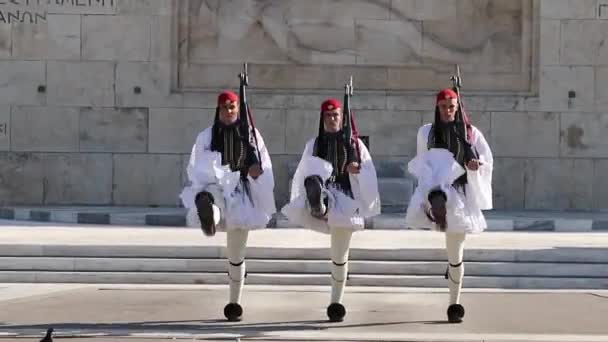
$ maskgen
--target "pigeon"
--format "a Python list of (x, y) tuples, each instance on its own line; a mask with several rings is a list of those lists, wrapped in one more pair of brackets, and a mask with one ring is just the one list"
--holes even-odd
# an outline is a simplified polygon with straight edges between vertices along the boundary
[(53, 342), (52, 335), (54, 329), (53, 328), (49, 328), (46, 333), (45, 337), (44, 338), (39, 341), (41, 342)]

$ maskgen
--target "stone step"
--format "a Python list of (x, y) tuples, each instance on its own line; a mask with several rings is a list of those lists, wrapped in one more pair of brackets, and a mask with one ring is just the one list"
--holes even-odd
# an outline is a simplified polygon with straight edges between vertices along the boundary
[[(193, 273), (171, 272), (59, 272), (37, 271), (0, 271), (0, 282), (5, 283), (90, 283), (123, 284), (226, 284), (228, 276), (224, 273)], [(465, 278), (466, 288), (535, 289), (608, 289), (608, 278), (534, 277), (489, 277), (469, 276)], [(441, 276), (395, 275), (376, 275), (354, 274), (349, 277), (348, 285), (353, 286), (419, 287), (445, 288), (446, 280)], [(246, 283), (253, 285), (329, 285), (329, 274), (284, 274), (248, 273)]]
[(379, 178), (410, 178), (414, 177), (407, 171), (407, 164), (411, 158), (403, 157), (394, 157), (392, 158), (375, 158), (374, 161), (375, 166), (378, 179)]
[[(0, 244), (0, 257), (55, 257), (98, 258), (156, 258), (199, 259), (212, 259), (225, 258), (225, 247), (220, 245), (214, 246), (198, 246), (194, 245), (178, 246), (146, 245), (95, 245), (91, 244), (81, 245), (22, 245)], [(465, 260), (473, 262), (520, 262), (563, 263), (589, 263), (608, 264), (608, 254), (606, 248), (580, 247), (569, 248), (507, 249), (485, 248), (467, 248), (465, 252)], [(401, 249), (350, 248), (350, 260), (375, 261), (435, 261), (444, 262), (446, 259), (445, 248), (414, 248), (406, 246)], [(252, 259), (327, 260), (329, 251), (326, 247), (312, 247), (308, 248), (288, 247), (264, 247), (248, 246), (247, 251), (247, 257)]]
[(414, 190), (414, 181), (407, 178), (378, 178), (378, 185), (382, 207), (382, 211), (385, 212), (396, 213), (405, 212), (406, 209)]
[[(64, 272), (170, 272), (193, 273), (219, 273), (227, 271), (227, 259), (190, 259), (168, 258), (111, 258), (43, 257), (0, 257), (0, 271), (41, 271)], [(540, 277), (567, 277), (608, 278), (608, 264), (576, 263), (498, 262), (466, 262), (466, 274), (471, 276)], [(350, 260), (349, 265), (349, 274), (390, 275), (443, 275), (446, 269), (446, 261), (384, 261)], [(248, 272), (256, 273), (293, 274), (329, 273), (331, 263), (327, 260), (303, 260), (257, 259), (248, 258), (246, 262)]]
[[(17, 225), (25, 225), (29, 222), (84, 224), (83, 227), (96, 227), (88, 224), (119, 226), (177, 227), (185, 227), (185, 208), (179, 208), (84, 207), (83, 207), (0, 207), (0, 219), (11, 220)], [(488, 226), (488, 231), (588, 232), (597, 231), (608, 232), (608, 213), (602, 212), (525, 211), (513, 211), (493, 210), (484, 212)], [(405, 222), (405, 207), (398, 203), (402, 190), (408, 187), (408, 181), (403, 179), (386, 178), (387, 182), (381, 181), (381, 186), (396, 190), (390, 196), (388, 189), (383, 196), (388, 196), (394, 200), (385, 199), (388, 204), (383, 206), (383, 213), (366, 221), (366, 229), (383, 230), (407, 229)], [(275, 218), (269, 223), (269, 228), (298, 228), (288, 222), (281, 214), (277, 214)]]
[[(203, 237), (199, 229), (189, 228), (150, 229), (127, 227), (115, 228), (99, 227), (95, 228), (63, 227), (41, 225), (36, 227), (4, 226), (0, 233), (0, 261), (3, 266), (0, 281), (17, 282), (46, 282), (189, 283), (224, 283), (226, 234), (221, 232), (212, 237)], [(490, 232), (467, 237), (465, 255), (467, 274), (479, 278), (478, 283), (481, 287), (562, 288), (604, 288), (607, 280), (608, 258), (608, 233), (546, 233)], [(361, 231), (353, 236), (350, 253), (351, 275), (362, 285), (412, 286), (436, 286), (446, 267), (445, 238), (442, 234), (416, 231), (380, 231)], [(252, 282), (262, 284), (316, 284), (326, 281), (329, 252), (329, 236), (302, 229), (267, 229), (251, 233), (248, 240), (247, 255)]]

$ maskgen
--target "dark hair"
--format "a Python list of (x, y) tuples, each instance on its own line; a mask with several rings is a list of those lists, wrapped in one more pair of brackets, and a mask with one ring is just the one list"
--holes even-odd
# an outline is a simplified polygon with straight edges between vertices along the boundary
[[(471, 143), (471, 139), (473, 135), (472, 123), (470, 119), (464, 110), (461, 103), (459, 101), (459, 107), (455, 120), (457, 122), (463, 122), (464, 124), (465, 130), (462, 134), (466, 133), (466, 141)], [(437, 136), (438, 132), (439, 134), (437, 124), (441, 121), (439, 108), (436, 104), (435, 109), (434, 123), (432, 127), (433, 131), (433, 136)], [(457, 115), (460, 113), (462, 115)]]
[(216, 108), (214, 120), (212, 128), (211, 145), (211, 151), (219, 152), (220, 148), (219, 143), (219, 139), (216, 137), (219, 137), (219, 106)]

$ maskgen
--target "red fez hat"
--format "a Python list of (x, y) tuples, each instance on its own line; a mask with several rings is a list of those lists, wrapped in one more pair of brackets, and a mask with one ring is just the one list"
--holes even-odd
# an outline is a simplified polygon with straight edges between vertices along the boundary
[(326, 100), (322, 103), (321, 110), (323, 112), (336, 109), (337, 108), (342, 108), (342, 105), (340, 101), (336, 99), (332, 98)]
[(437, 104), (440, 101), (453, 98), (457, 99), (458, 97), (456, 93), (456, 92), (449, 88), (447, 88), (442, 90), (437, 94), (436, 99)]
[(239, 100), (239, 96), (233, 92), (228, 90), (221, 92), (218, 98), (218, 105), (234, 102), (236, 102)]

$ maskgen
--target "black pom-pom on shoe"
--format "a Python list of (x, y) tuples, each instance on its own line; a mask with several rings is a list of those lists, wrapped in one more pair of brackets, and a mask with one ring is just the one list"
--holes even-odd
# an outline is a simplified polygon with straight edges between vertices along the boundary
[(331, 323), (332, 322), (342, 322), (346, 314), (346, 310), (344, 306), (342, 304), (338, 303), (331, 303), (327, 308), (327, 315)]
[(197, 212), (201, 225), (202, 230), (206, 236), (214, 236), (216, 232), (216, 228), (214, 219), (213, 214), (213, 207), (214, 199), (212, 194), (204, 191), (197, 194), (195, 198), (195, 204), (197, 208)]
[(322, 219), (327, 212), (327, 208), (322, 198), (323, 187), (322, 184), (322, 179), (318, 176), (310, 176), (305, 179), (304, 184), (307, 198), (310, 208), (312, 217)]
[(430, 211), (434, 222), (438, 225), (441, 231), (445, 231), (447, 226), (447, 221), (446, 217), (447, 213), (446, 205), (447, 197), (444, 192), (439, 190), (434, 190), (429, 195), (429, 201), (431, 205)]
[(463, 318), (465, 314), (465, 310), (463, 306), (459, 304), (453, 304), (448, 307), (447, 314), (449, 323), (461, 323)]
[(225, 306), (224, 310), (224, 314), (228, 321), (241, 321), (243, 312), (242, 306), (237, 303), (230, 303)]

